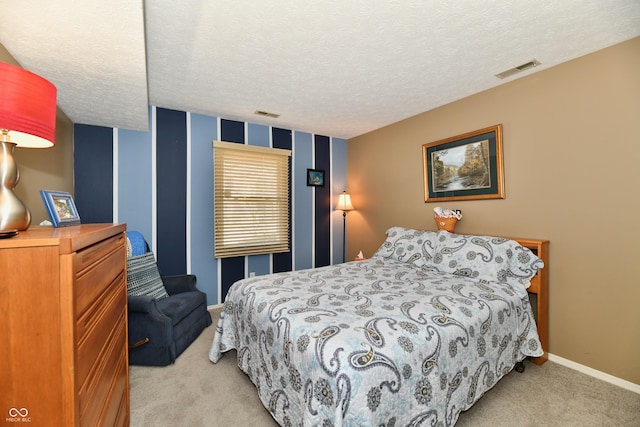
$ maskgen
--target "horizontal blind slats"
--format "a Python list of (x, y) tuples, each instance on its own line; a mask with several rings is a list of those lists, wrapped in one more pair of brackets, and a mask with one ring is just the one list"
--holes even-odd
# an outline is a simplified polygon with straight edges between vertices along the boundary
[(289, 252), (289, 161), (290, 151), (260, 147), (248, 147), (244, 145), (214, 141), (214, 151), (215, 257), (220, 258), (256, 254)]

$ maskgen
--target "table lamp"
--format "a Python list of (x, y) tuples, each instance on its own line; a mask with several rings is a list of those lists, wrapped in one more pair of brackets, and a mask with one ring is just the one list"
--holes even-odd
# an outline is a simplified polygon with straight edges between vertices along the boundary
[(14, 189), (19, 180), (19, 169), (13, 155), (15, 147), (40, 148), (48, 148), (55, 145), (56, 104), (56, 87), (45, 79), (20, 67), (0, 61), (0, 237), (6, 237), (28, 228), (31, 221), (30, 211), (16, 195)]

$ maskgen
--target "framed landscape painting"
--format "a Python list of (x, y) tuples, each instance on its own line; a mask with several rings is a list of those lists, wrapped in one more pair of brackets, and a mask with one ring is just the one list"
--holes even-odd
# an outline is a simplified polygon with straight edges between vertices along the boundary
[(504, 176), (502, 146), (502, 124), (497, 125), (423, 145), (423, 160), (424, 192), (425, 202), (486, 199), (493, 199), (504, 198)]

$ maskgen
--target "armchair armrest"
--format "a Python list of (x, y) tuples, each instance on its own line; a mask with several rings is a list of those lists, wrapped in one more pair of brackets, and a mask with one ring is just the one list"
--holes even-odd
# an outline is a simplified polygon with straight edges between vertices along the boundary
[[(167, 346), (173, 342), (173, 331), (171, 318), (160, 311), (157, 305), (157, 300), (149, 296), (128, 296), (128, 338), (130, 351), (140, 351), (136, 349), (143, 346), (153, 348)], [(144, 350), (153, 352), (155, 350)]]
[(175, 294), (193, 291), (199, 291), (196, 287), (196, 283), (197, 279), (195, 275), (187, 274), (184, 275), (161, 276), (164, 285), (166, 290), (169, 295), (175, 295)]
[(128, 298), (128, 311), (131, 312), (144, 313), (148, 313), (157, 312), (158, 310), (156, 305), (156, 301), (153, 297), (145, 295), (133, 296), (129, 295)]

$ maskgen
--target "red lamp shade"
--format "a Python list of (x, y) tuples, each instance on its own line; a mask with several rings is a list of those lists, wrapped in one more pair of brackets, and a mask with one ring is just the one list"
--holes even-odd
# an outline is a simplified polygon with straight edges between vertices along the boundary
[(0, 132), (5, 130), (9, 132), (9, 141), (20, 147), (35, 148), (48, 148), (55, 145), (56, 104), (56, 89), (54, 85), (45, 79), (22, 68), (0, 61)]

